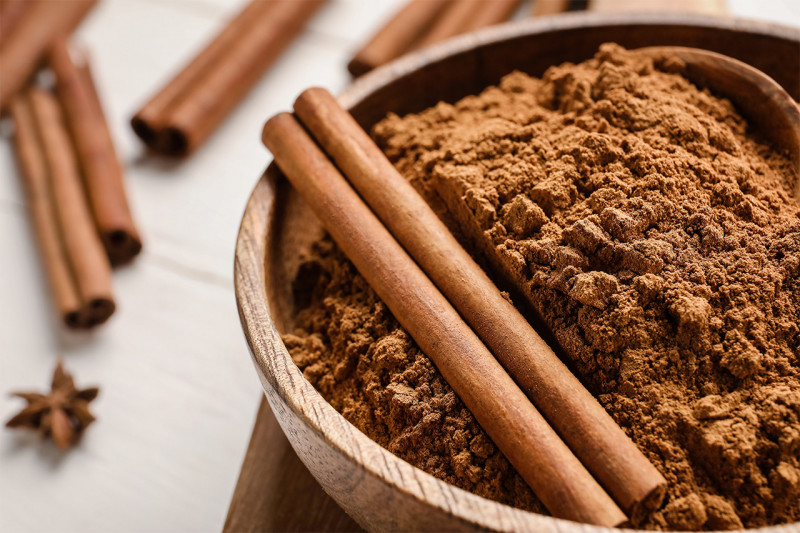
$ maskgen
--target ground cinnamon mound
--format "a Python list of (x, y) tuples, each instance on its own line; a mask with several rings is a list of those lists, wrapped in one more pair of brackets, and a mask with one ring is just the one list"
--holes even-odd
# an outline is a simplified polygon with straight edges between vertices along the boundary
[[(604, 45), (592, 61), (550, 68), (540, 80), (515, 72), (481, 94), (405, 117), (389, 116), (375, 127), (374, 136), (385, 152), (499, 282), (510, 284), (535, 311), (557, 341), (568, 364), (670, 482), (666, 504), (640, 524), (651, 529), (721, 529), (793, 522), (800, 519), (800, 206), (792, 196), (798, 178), (785, 154), (759, 140), (729, 102), (694, 86), (681, 75), (681, 61), (647, 59), (614, 45)], [(297, 286), (314, 287), (296, 321), (298, 330), (284, 340), (307, 377), (341, 413), (369, 436), (409, 462), (464, 489), (523, 508), (542, 508), (433, 367), (332, 243), (323, 241), (311, 252)]]

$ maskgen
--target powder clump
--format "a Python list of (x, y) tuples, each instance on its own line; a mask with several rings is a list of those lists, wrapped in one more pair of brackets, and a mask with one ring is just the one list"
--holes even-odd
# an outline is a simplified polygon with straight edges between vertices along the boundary
[[(680, 60), (647, 58), (614, 45), (604, 45), (589, 62), (551, 67), (540, 80), (516, 71), (480, 94), (404, 117), (391, 115), (374, 127), (373, 136), (387, 155), (502, 286), (513, 288), (513, 298), (530, 306), (557, 341), (566, 362), (669, 481), (668, 496), (662, 508), (643, 518), (640, 525), (652, 529), (725, 529), (791, 522), (800, 518), (800, 206), (792, 196), (798, 177), (787, 155), (759, 140), (730, 102), (698, 88), (683, 77)], [(460, 487), (511, 505), (541, 511), (541, 506), (432, 366), (332, 243), (323, 240), (308, 256), (319, 272), (310, 305), (297, 314), (295, 333), (284, 338), (298, 365), (327, 400), (370, 437), (413, 464)]]

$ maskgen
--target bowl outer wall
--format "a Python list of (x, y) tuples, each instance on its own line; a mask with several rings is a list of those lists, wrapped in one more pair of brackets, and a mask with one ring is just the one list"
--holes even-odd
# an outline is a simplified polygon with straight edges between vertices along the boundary
[[(275, 235), (295, 196), (273, 164), (256, 185), (246, 209), (237, 242), (234, 275), (238, 308), (245, 335), (268, 401), (295, 451), (324, 489), (362, 526), (372, 531), (405, 530), (575, 531), (598, 532), (610, 530), (522, 511), (490, 501), (440, 481), (394, 456), (351, 425), (316, 392), (292, 361), (276, 329), (278, 297), (268, 301), (269, 281), (280, 254)], [(516, 64), (539, 76), (547, 65), (588, 58), (610, 36), (624, 46), (677, 45), (702, 47), (735, 56), (768, 72), (795, 98), (800, 97), (800, 70), (785, 67), (800, 64), (800, 30), (738, 19), (668, 14), (601, 14), (579, 13), (506, 24), (459, 37), (402, 58), (357, 80), (338, 98), (363, 126), (369, 127), (390, 109), (400, 114), (419, 111), (441, 100), (454, 101), (496, 82)], [(800, 523), (749, 531), (800, 533)], [(537, 43), (535, 56), (521, 43), (533, 40)]]

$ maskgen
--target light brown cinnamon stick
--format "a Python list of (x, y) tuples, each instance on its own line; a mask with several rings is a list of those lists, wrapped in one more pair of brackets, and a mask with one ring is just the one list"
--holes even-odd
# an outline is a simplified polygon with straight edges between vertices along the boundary
[(626, 517), (570, 451), (456, 311), (375, 216), (292, 115), (284, 113), (272, 118), (265, 126), (262, 139), (274, 156), (277, 164), (311, 207), (334, 239), (421, 348), (431, 359), (481, 425), (554, 516), (605, 526), (616, 526), (626, 521)]
[(409, 50), (417, 39), (432, 26), (437, 16), (447, 7), (449, 0), (412, 0), (379, 30), (363, 48), (358, 51), (348, 65), (348, 69), (352, 76), (357, 77), (402, 55)]
[(3, 0), (0, 3), (0, 47), (10, 31), (22, 16), (24, 12), (31, 4), (30, 0)]
[(82, 57), (76, 65), (66, 39), (59, 39), (54, 43), (49, 56), (51, 68), (55, 74), (58, 94), (67, 118), (83, 173), (88, 199), (99, 235), (112, 264), (122, 264), (131, 261), (142, 249), (141, 241), (130, 211), (125, 190), (123, 174), (86, 59)]
[(511, 16), (520, 2), (513, 0), (451, 0), (450, 5), (440, 16), (436, 22), (415, 45), (415, 50), (460, 34), (505, 21)]
[(234, 19), (200, 55), (162, 91), (143, 107), (131, 120), (134, 130), (150, 148), (165, 155), (185, 156), (206, 140), (233, 107), (249, 90), (301, 30), (326, 0), (252, 0), (242, 13)]
[(69, 0), (56, 2), (49, 0), (30, 0), (30, 5), (17, 20), (0, 47), (0, 110), (4, 110), (15, 93), (23, 88), (26, 81), (30, 78), (45, 55), (52, 41), (59, 37), (69, 35), (78, 25), (98, 0)]
[(325, 89), (313, 88), (302, 93), (295, 103), (295, 112), (365, 201), (483, 340), (587, 468), (609, 492), (626, 513), (637, 514), (642, 507), (660, 504), (666, 487), (665, 479), (577, 379), (461, 246), (425, 201), (399, 173), (366, 133)]
[(41, 88), (32, 88), (15, 100), (13, 110), (16, 128), (16, 145), (31, 204), (31, 212), (57, 305), (66, 325), (73, 328), (86, 328), (105, 322), (115, 309), (111, 288), (110, 266), (92, 221), (80, 181), (77, 164), (58, 103), (53, 95)]
[(53, 209), (53, 201), (43, 150), (38, 135), (36, 122), (26, 95), (18, 94), (14, 98), (10, 107), (11, 115), (15, 125), (14, 137), (16, 150), (27, 197), (27, 202), (38, 244), (57, 310), (65, 325), (72, 327), (79, 327), (82, 319), (81, 301), (75, 284), (69, 269), (68, 261), (61, 243), (58, 226)]
[(268, 6), (269, 2), (253, 0), (227, 24), (217, 36), (196, 56), (166, 85), (147, 102), (130, 121), (136, 134), (150, 146), (155, 144), (165, 115), (181, 96), (191, 90), (217, 62), (224, 60), (225, 55), (247, 27), (258, 19), (260, 13)]
[(570, 0), (534, 0), (531, 13), (532, 16), (547, 16), (569, 11)]
[(463, 31), (466, 32), (501, 23), (509, 20), (521, 4), (521, 0), (484, 0), (479, 8), (473, 15)]

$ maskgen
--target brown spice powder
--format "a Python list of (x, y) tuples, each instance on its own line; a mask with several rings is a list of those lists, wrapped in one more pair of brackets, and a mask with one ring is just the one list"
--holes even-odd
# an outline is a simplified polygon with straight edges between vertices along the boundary
[[(551, 331), (571, 367), (670, 482), (666, 504), (640, 524), (651, 529), (720, 529), (791, 522), (800, 519), (800, 207), (791, 194), (797, 179), (786, 156), (758, 140), (728, 101), (698, 89), (681, 76), (680, 61), (654, 62), (612, 45), (604, 45), (592, 61), (550, 68), (540, 80), (515, 72), (477, 96), (401, 118), (389, 115), (373, 132), (382, 148), (474, 254), (484, 260), (497, 279), (514, 287)], [(298, 294), (311, 288), (296, 319), (297, 331), (284, 340), (304, 374), (333, 406), (370, 437), (410, 463), (457, 486), (505, 503), (542, 512), (542, 507), (433, 367), (337, 248), (326, 239), (315, 246), (297, 279)]]

